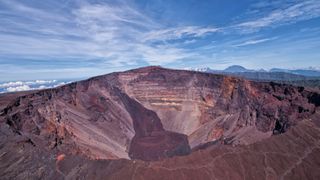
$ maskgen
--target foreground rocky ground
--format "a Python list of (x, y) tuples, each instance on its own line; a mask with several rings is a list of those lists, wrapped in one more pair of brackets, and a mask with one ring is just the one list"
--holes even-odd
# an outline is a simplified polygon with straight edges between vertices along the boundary
[[(319, 113), (320, 99), (319, 93), (312, 89), (272, 83), (259, 83), (233, 77), (186, 71), (169, 70), (158, 67), (149, 67), (120, 73), (114, 73), (71, 84), (54, 89), (20, 93), (0, 96), (1, 107), (0, 120), (0, 174), (2, 179), (320, 179), (320, 145)], [(282, 133), (278, 130), (272, 135), (277, 121), (282, 127)]]

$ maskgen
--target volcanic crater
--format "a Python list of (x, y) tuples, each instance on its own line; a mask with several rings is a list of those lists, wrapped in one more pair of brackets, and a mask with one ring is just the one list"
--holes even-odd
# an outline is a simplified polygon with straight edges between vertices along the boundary
[[(172, 70), (154, 66), (122, 72), (118, 72), (92, 78), (51, 89), (20, 93), (13, 95), (0, 97), (2, 104), (6, 104), (0, 114), (1, 128), (1, 151), (18, 147), (18, 143), (27, 144), (32, 148), (44, 150), (55, 156), (67, 155), (87, 158), (93, 160), (137, 159), (144, 161), (161, 161), (170, 157), (196, 154), (199, 151), (217, 149), (226, 146), (233, 149), (241, 148), (264, 141), (276, 134), (285, 133), (293, 127), (307, 119), (318, 119), (319, 113), (320, 98), (318, 92), (301, 87), (269, 82), (256, 82), (234, 77), (181, 70)], [(20, 146), (22, 153), (27, 145)], [(12, 172), (3, 166), (2, 171)]]

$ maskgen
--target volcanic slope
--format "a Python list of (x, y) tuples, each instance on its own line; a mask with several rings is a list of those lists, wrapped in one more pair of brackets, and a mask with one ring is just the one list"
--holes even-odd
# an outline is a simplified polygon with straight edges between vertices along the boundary
[[(229, 171), (240, 171), (233, 179), (250, 179), (262, 174), (269, 179), (280, 176), (289, 177), (295, 173), (306, 175), (307, 171), (319, 168), (319, 159), (313, 158), (314, 154), (320, 154), (317, 139), (318, 126), (320, 98), (319, 93), (305, 88), (271, 83), (260, 83), (232, 77), (187, 71), (171, 70), (158, 67), (148, 67), (139, 69), (100, 76), (56, 88), (23, 94), (10, 100), (5, 96), (0, 96), (1, 102), (10, 102), (1, 110), (0, 117), (1, 132), (0, 137), (0, 173), (5, 179), (42, 178), (56, 179), (64, 177), (72, 179), (83, 175), (91, 179), (102, 177), (120, 179), (166, 178), (189, 179), (188, 172), (201, 173), (204, 179), (227, 177)], [(289, 131), (282, 135), (271, 137), (276, 122), (285, 125), (284, 131)], [(288, 147), (300, 148), (300, 151), (283, 159)], [(229, 152), (240, 160), (231, 162), (227, 159)], [(218, 165), (203, 161), (213, 161), (219, 157), (223, 161)], [(215, 166), (222, 169), (225, 165), (226, 170), (221, 172), (213, 170)], [(251, 168), (252, 163), (256, 165), (263, 173)], [(191, 167), (181, 166), (189, 162)], [(313, 172), (309, 177), (318, 177)], [(279, 171), (280, 165), (285, 171)], [(237, 167), (231, 163), (239, 163)]]

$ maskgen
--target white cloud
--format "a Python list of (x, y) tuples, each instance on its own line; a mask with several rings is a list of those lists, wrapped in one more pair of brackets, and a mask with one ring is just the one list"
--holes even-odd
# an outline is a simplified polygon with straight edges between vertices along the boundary
[(303, 20), (311, 19), (313, 18), (320, 17), (320, 4), (318, 0), (304, 0), (306, 1), (301, 1), (292, 5), (290, 5), (287, 7), (279, 8), (264, 16), (260, 18), (253, 20), (244, 22), (237, 25), (236, 27), (240, 28), (245, 31), (253, 31), (258, 30), (265, 27), (276, 25), (290, 24), (293, 23)]
[[(159, 21), (150, 17), (142, 11), (127, 3), (118, 3), (110, 1), (109, 3), (90, 3), (85, 0), (72, 1), (73, 5), (66, 7), (63, 11), (59, 11), (59, 2), (53, 1), (38, 2), (36, 6), (27, 1), (19, 1), (11, 0), (6, 1), (0, 0), (0, 13), (4, 15), (0, 17), (0, 59), (0, 73), (4, 74), (0, 79), (3, 80), (20, 78), (21, 74), (47, 74), (46, 78), (61, 78), (65, 75), (76, 77), (101, 74), (120, 69), (127, 65), (134, 66), (142, 64), (165, 65), (175, 62), (180, 62), (185, 59), (194, 59), (195, 64), (199, 62), (221, 62), (229, 54), (223, 53), (231, 47), (252, 45), (273, 40), (269, 38), (246, 40), (238, 37), (239, 29), (242, 31), (253, 32), (265, 27), (275, 26), (316, 17), (320, 15), (319, 9), (320, 4), (318, 0), (296, 1), (266, 14), (257, 12), (256, 18), (238, 23), (234, 26), (228, 27), (200, 26), (181, 24), (175, 27), (163, 24)], [(217, 39), (218, 43), (202, 45), (192, 49), (188, 49), (188, 43), (192, 44), (203, 38), (215, 33), (221, 33), (220, 36), (228, 37), (229, 31), (237, 34), (236, 41), (228, 42), (229, 38), (223, 38), (227, 42)], [(28, 59), (48, 62), (42, 63), (38, 63), (36, 68), (31, 69), (32, 65), (28, 65)], [(16, 60), (20, 58), (26, 61), (17, 63), (6, 62), (2, 63), (6, 57)], [(56, 65), (53, 69), (49, 66), (39, 67), (46, 63)], [(55, 61), (62, 62), (60, 68)], [(10, 64), (12, 68), (3, 68)], [(56, 5), (49, 9), (51, 3)], [(265, 6), (267, 2), (256, 7)], [(21, 86), (26, 84), (19, 84), (13, 87)], [(47, 8), (40, 8), (45, 4)], [(17, 69), (22, 71), (16, 73)], [(276, 6), (281, 7), (281, 3)]]
[(73, 12), (76, 16), (81, 28), (86, 31), (89, 39), (96, 43), (98, 48), (94, 50), (95, 55), (112, 59), (111, 63), (114, 66), (119, 66), (127, 64), (134, 65), (138, 61), (144, 61), (150, 64), (162, 65), (173, 62), (192, 56), (194, 53), (189, 53), (184, 49), (179, 47), (179, 44), (163, 45), (152, 45), (152, 42), (159, 41), (163, 41), (173, 39), (180, 39), (187, 36), (190, 37), (197, 38), (218, 31), (218, 28), (193, 26), (183, 26), (175, 28), (168, 28), (164, 27), (148, 17), (142, 14), (138, 11), (126, 5), (111, 6), (106, 4), (101, 5), (87, 5), (80, 8)]
[[(46, 11), (15, 1), (6, 1), (5, 5), (12, 9), (6, 13), (16, 16), (25, 16), (25, 13), (32, 13), (29, 18), (33, 22), (18, 21), (0, 17), (0, 29), (1, 23), (6, 23), (3, 27), (11, 26), (3, 30), (7, 33), (0, 34), (0, 54), (7, 57), (13, 56), (40, 60), (53, 58), (58, 59), (77, 59), (73, 61), (80, 61), (88, 62), (92, 59), (100, 59), (101, 63), (96, 68), (112, 66), (113, 68), (128, 65), (136, 65), (141, 62), (152, 64), (163, 65), (193, 56), (196, 53), (192, 53), (180, 46), (187, 44), (184, 42), (159, 46), (151, 43), (158, 41), (174, 40), (189, 37), (193, 40), (189, 42), (195, 42), (199, 38), (220, 30), (214, 27), (188, 26), (184, 26), (169, 28), (144, 14), (126, 3), (105, 3), (95, 4), (85, 3), (79, 4), (72, 9), (70, 14), (58, 14), (51, 11)], [(14, 32), (21, 32), (21, 28), (30, 35), (19, 35)], [(54, 19), (55, 15), (58, 19)], [(53, 69), (46, 69), (50, 71)]]
[(57, 80), (36, 80), (34, 81), (18, 81), (8, 82), (0, 84), (0, 88), (15, 87), (27, 85), (35, 85), (50, 84), (57, 82)]
[(276, 39), (277, 38), (266, 38), (262, 39), (257, 39), (249, 40), (239, 44), (233, 46), (236, 47), (240, 47), (245, 46), (258, 44), (262, 43)]
[[(28, 85), (23, 85), (19, 86), (11, 87), (5, 88), (7, 89), (3, 92), (11, 92), (26, 91), (40, 89), (46, 89), (55, 87), (53, 86), (49, 86), (41, 85), (37, 87), (31, 87)], [(0, 93), (4, 93), (2, 92), (0, 92)]]
[(0, 84), (0, 88), (4, 88), (11, 87), (21, 86), (24, 85), (24, 82), (20, 81), (15, 81), (17, 82), (11, 82)]
[(29, 86), (27, 85), (23, 85), (19, 86), (11, 87), (6, 88), (6, 91), (9, 92), (25, 91), (31, 90), (33, 89)]
[(0, 93), (11, 92), (24, 91), (40, 89), (45, 89), (52, 88), (64, 85), (70, 83), (71, 83), (71, 81), (67, 82), (60, 82), (56, 80), (35, 80), (33, 81), (16, 81), (8, 82), (0, 84)]
[(31, 7), (17, 1), (13, 0), (2, 0), (1, 3), (15, 11), (26, 15), (27, 14), (28, 14), (27, 18), (32, 18), (32, 17), (36, 20), (44, 19), (58, 21), (68, 21), (68, 19), (58, 14), (52, 14), (47, 12), (47, 11), (40, 9)]
[(219, 30), (218, 28), (210, 27), (189, 26), (188, 26), (182, 26), (184, 27), (170, 28), (166, 29), (156, 30), (146, 33), (145, 37), (142, 39), (145, 41), (164, 41), (171, 40), (180, 39), (184, 37), (191, 37), (195, 38), (204, 36), (209, 34), (212, 33), (218, 32)]
[[(99, 23), (102, 24), (106, 24), (106, 23), (110, 25), (113, 23), (115, 23), (119, 22), (132, 24), (148, 28), (155, 26), (157, 26), (157, 24), (155, 23), (150, 19), (146, 16), (142, 14), (138, 11), (125, 4), (117, 5), (98, 4), (92, 5), (89, 4), (81, 7), (73, 12), (80, 21), (77, 21), (81, 24), (82, 23), (88, 24), (86, 23), (91, 23), (96, 25), (98, 25), (94, 27), (99, 27)], [(94, 30), (98, 30), (100, 29), (96, 29)]]
[[(45, 84), (54, 83), (58, 80), (37, 80), (33, 83), (37, 84)], [(34, 82), (30, 82), (32, 83)], [(27, 83), (28, 83), (28, 82), (27, 81)]]

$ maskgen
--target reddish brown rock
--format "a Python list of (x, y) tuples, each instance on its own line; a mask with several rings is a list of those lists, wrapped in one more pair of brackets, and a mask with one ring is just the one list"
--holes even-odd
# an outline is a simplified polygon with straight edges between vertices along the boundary
[[(232, 77), (187, 71), (170, 70), (158, 67), (148, 67), (119, 73), (113, 73), (66, 85), (58, 88), (0, 96), (1, 107), (0, 116), (0, 174), (3, 179), (75, 179), (79, 178), (90, 179), (279, 179), (318, 179), (319, 158), (319, 92), (304, 88), (272, 83), (260, 83)], [(283, 134), (271, 136), (276, 123), (280, 124)]]
[(218, 75), (186, 71), (170, 70), (157, 67), (150, 67), (119, 73), (115, 73), (113, 77), (105, 76), (106, 80), (111, 81), (118, 87), (149, 109), (157, 113), (163, 125), (164, 129), (175, 132), (186, 134), (188, 137), (190, 145), (193, 148), (199, 145), (224, 138), (237, 144), (249, 144), (265, 138), (270, 137), (272, 129), (274, 128), (276, 120), (283, 122), (288, 122), (288, 125), (293, 125), (298, 121), (311, 116), (314, 112), (317, 105), (316, 100), (317, 95), (307, 89), (273, 83), (260, 83), (227, 76)]

